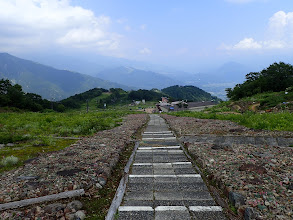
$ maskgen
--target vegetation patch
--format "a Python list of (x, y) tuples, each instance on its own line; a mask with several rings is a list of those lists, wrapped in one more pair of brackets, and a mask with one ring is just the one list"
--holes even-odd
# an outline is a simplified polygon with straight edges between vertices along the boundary
[(127, 111), (104, 111), (102, 112), (78, 113), (77, 112), (59, 113), (54, 112), (46, 113), (22, 112), (23, 113), (9, 112), (0, 113), (0, 143), (2, 146), (0, 149), (1, 159), (13, 156), (17, 157), (19, 159), (17, 163), (12, 164), (9, 166), (0, 166), (0, 172), (1, 172), (15, 168), (22, 165), (24, 161), (37, 156), (40, 154), (48, 152), (61, 150), (77, 141), (73, 139), (63, 139), (63, 137), (76, 137), (92, 135), (97, 132), (103, 130), (110, 129), (119, 125), (122, 121), (122, 117), (133, 112)]
[(229, 120), (245, 126), (249, 128), (258, 129), (268, 130), (285, 131), (293, 131), (293, 114), (289, 112), (277, 113), (268, 113), (262, 114), (250, 112), (246, 112), (242, 114), (221, 114), (213, 112), (206, 113), (204, 112), (199, 112), (184, 111), (180, 112), (172, 113), (169, 114), (181, 117), (191, 117), (203, 119), (210, 119)]

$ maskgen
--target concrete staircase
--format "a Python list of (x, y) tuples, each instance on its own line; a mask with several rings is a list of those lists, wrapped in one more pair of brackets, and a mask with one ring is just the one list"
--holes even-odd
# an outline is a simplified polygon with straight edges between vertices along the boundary
[(176, 138), (163, 119), (157, 115), (151, 115), (150, 121), (144, 133), (134, 159), (129, 177), (125, 195), (122, 203), (118, 209), (118, 219), (123, 220), (137, 219), (141, 220), (146, 219), (165, 220), (174, 219), (199, 219), (203, 220), (212, 219), (226, 219), (221, 207), (217, 205), (211, 196), (205, 184), (192, 163), (187, 158), (177, 141)]

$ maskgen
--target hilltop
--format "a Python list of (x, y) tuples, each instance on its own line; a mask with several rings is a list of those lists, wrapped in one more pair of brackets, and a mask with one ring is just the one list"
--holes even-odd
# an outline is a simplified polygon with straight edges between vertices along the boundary
[(201, 101), (205, 101), (218, 100), (218, 98), (197, 87), (193, 86), (180, 86), (177, 85), (169, 87), (162, 89), (162, 93), (163, 92), (176, 100), (184, 100), (196, 102)]

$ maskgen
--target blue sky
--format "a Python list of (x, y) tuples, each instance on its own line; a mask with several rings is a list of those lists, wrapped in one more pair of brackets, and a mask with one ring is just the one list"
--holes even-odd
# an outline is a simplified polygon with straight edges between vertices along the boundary
[(15, 54), (23, 54), (27, 52), (44, 53), (50, 50), (57, 50), (65, 53), (99, 54), (143, 61), (181, 68), (190, 67), (194, 69), (220, 65), (226, 62), (234, 61), (248, 65), (257, 65), (263, 68), (275, 61), (284, 61), (293, 64), (293, 0), (287, 0), (146, 0), (0, 0), (0, 51)]

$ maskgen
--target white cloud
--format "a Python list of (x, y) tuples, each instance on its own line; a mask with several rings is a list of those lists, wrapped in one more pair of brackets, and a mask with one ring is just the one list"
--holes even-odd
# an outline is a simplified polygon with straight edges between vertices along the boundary
[(261, 40), (257, 40), (253, 38), (245, 38), (237, 43), (233, 45), (229, 45), (223, 44), (218, 49), (231, 50), (257, 50), (274, 49), (278, 49), (293, 48), (293, 12), (286, 13), (283, 11), (279, 11), (274, 14), (269, 20), (267, 30), (264, 34), (265, 39)]
[(151, 50), (147, 48), (144, 48), (139, 51), (141, 54), (151, 54)]
[(118, 47), (119, 43), (120, 35), (108, 31), (111, 24), (111, 18), (103, 15), (101, 16), (97, 16), (91, 11), (78, 6), (74, 6), (70, 5), (70, 0), (0, 0), (0, 51), (4, 48), (14, 47), (23, 48), (32, 46), (37, 47), (55, 45), (70, 47), (87, 47), (99, 50), (112, 50)]
[(233, 49), (238, 49), (242, 50), (251, 49), (261, 49), (262, 47), (262, 45), (254, 40), (253, 38), (246, 38), (242, 40), (238, 43), (233, 46)]

